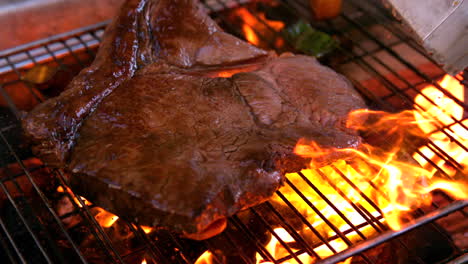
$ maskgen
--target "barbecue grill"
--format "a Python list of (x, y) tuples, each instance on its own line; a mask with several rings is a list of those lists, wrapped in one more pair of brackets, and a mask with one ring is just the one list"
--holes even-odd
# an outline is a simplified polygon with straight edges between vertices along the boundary
[[(282, 190), (276, 191), (276, 201), (283, 203), (281, 208), (273, 200), (249, 209), (229, 219), (227, 228), (222, 234), (204, 241), (191, 241), (164, 229), (147, 230), (137, 224), (114, 218), (110, 226), (102, 224), (97, 216), (103, 211), (69, 189), (68, 175), (60, 169), (49, 168), (33, 157), (21, 136), (20, 119), (23, 111), (27, 111), (48, 96), (54, 96), (81, 69), (90, 64), (100, 43), (108, 21), (0, 52), (0, 178), (0, 205), (2, 209), (0, 217), (0, 257), (4, 262), (19, 263), (254, 263), (311, 263), (303, 257), (308, 255), (318, 263), (338, 263), (354, 256), (352, 263), (390, 263), (397, 257), (405, 256), (407, 263), (467, 263), (467, 252), (457, 246), (449, 235), (438, 223), (446, 216), (457, 214), (460, 222), (467, 221), (467, 201), (457, 201), (439, 191), (443, 206), (436, 202), (432, 203), (433, 211), (420, 208), (411, 213), (417, 218), (396, 231), (390, 230), (383, 220), (382, 211), (372, 198), (363, 193), (339, 167), (331, 166), (332, 170), (367, 202), (368, 206), (353, 202), (344, 191), (330, 181), (330, 176), (317, 168), (315, 172), (332, 186), (338, 195), (348, 202), (362, 221), (356, 224), (331, 197), (302, 172), (295, 174), (294, 180), (288, 177), (284, 184), (333, 231), (333, 235), (327, 236), (317, 228)], [(463, 117), (441, 127), (437, 132), (442, 132), (467, 155), (467, 147), (449, 132), (454, 125), (467, 129), (465, 125), (467, 103), (441, 87), (438, 81), (446, 74), (390, 13), (375, 1), (344, 0), (343, 13), (335, 19), (319, 22), (313, 21), (309, 8), (303, 1), (276, 0), (275, 9), (281, 9), (281, 17), (298, 18), (311, 22), (314, 27), (328, 32), (340, 40), (339, 59), (326, 57), (323, 61), (348, 77), (367, 101), (369, 108), (395, 112), (416, 107), (414, 98), (419, 95), (427, 97), (421, 93), (422, 87), (432, 85), (464, 110)], [(249, 24), (262, 44), (271, 49), (282, 50), (291, 46), (281, 33), (269, 25), (265, 16), (258, 15), (258, 11), (245, 1), (203, 1), (203, 5), (225, 30), (240, 37), (245, 37), (240, 26), (232, 22), (229, 12), (240, 7), (247, 9), (262, 25), (261, 29)], [(449, 153), (430, 141), (425, 143), (426, 150), (415, 152), (442, 176), (449, 179), (465, 177), (466, 169)], [(340, 220), (348, 224), (345, 230), (329, 219), (305, 193), (305, 187), (336, 213)], [(284, 252), (276, 255), (268, 247), (268, 241), (276, 239)], [(468, 74), (466, 70), (454, 77), (466, 86)], [(52, 70), (59, 80), (36, 80), (37, 76), (48, 76)], [(296, 229), (297, 223), (309, 230), (307, 234)], [(368, 182), (376, 191), (380, 191), (378, 184)], [(340, 249), (335, 241), (339, 241), (346, 246)], [(319, 254), (318, 250), (329, 250), (328, 254)], [(431, 255), (429, 251), (439, 251), (440, 255)], [(286, 234), (281, 234), (276, 228), (281, 228)], [(427, 98), (435, 106), (434, 98)], [(278, 47), (278, 39), (284, 42)]]

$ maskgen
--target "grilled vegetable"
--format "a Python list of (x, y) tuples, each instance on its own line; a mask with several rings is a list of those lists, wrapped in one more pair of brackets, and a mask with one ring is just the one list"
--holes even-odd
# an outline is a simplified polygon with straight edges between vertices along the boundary
[(319, 20), (332, 18), (338, 16), (341, 10), (342, 2), (342, 0), (310, 0), (310, 5), (315, 18), (315, 19)]
[(299, 21), (285, 29), (284, 32), (285, 38), (293, 45), (295, 49), (308, 55), (314, 56), (319, 58), (329, 53), (338, 47), (339, 45), (338, 41), (328, 34), (321, 31), (315, 29), (309, 24), (303, 21)]

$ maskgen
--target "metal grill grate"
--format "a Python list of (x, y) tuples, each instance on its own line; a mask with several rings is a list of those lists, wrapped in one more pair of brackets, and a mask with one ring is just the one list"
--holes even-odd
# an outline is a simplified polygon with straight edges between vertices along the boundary
[[(0, 52), (0, 99), (1, 107), (0, 140), (4, 146), (0, 148), (1, 206), (5, 208), (0, 216), (0, 256), (14, 263), (140, 263), (145, 259), (147, 263), (192, 263), (206, 250), (211, 250), (213, 263), (255, 263), (255, 254), (272, 263), (283, 263), (289, 261), (304, 263), (301, 256), (305, 254), (321, 259), (316, 248), (325, 247), (335, 256), (322, 263), (334, 263), (356, 254), (358, 263), (381, 263), (378, 256), (367, 250), (387, 241), (393, 241), (408, 255), (414, 255), (407, 241), (395, 237), (425, 224), (445, 235), (433, 221), (456, 211), (462, 212), (466, 220), (466, 202), (454, 202), (440, 210), (429, 214), (421, 209), (416, 212), (421, 218), (413, 225), (397, 233), (389, 231), (382, 221), (381, 209), (374, 203), (373, 197), (366, 196), (339, 168), (331, 166), (332, 170), (363, 197), (379, 214), (369, 212), (363, 205), (354, 203), (338, 188), (334, 185), (327, 174), (320, 170), (315, 170), (316, 174), (331, 185), (341, 197), (348, 201), (359, 216), (366, 220), (357, 226), (341, 212), (330, 198), (303, 173), (298, 173), (296, 180), (286, 179), (286, 185), (336, 233), (328, 238), (303, 214), (283, 192), (277, 190), (276, 195), (282, 207), (270, 201), (230, 218), (227, 230), (215, 238), (200, 242), (183, 239), (168, 231), (159, 230), (146, 234), (143, 228), (120, 220), (117, 227), (108, 228), (100, 226), (95, 218), (97, 208), (68, 189), (68, 176), (61, 171), (47, 168), (22, 145), (19, 123), (21, 111), (27, 111), (46, 97), (36, 85), (24, 79), (30, 69), (39, 65), (49, 65), (70, 78), (92, 61), (107, 22), (100, 24), (6, 51)], [(421, 93), (421, 87), (431, 84), (466, 110), (467, 104), (440, 87), (437, 82), (445, 73), (377, 2), (350, 0), (345, 2), (344, 13), (334, 20), (313, 24), (318, 28), (328, 29), (351, 46), (341, 49), (342, 58), (338, 61), (327, 61), (332, 67), (346, 75), (367, 100), (370, 107), (394, 112), (415, 107), (414, 97)], [(433, 142), (427, 142), (430, 153), (417, 152), (443, 176), (449, 177), (446, 166), (462, 172), (463, 166)], [(212, 12), (212, 17), (233, 34), (243, 36), (240, 27), (232, 24), (225, 9), (235, 7), (236, 0), (227, 5), (221, 0), (205, 1), (205, 7)], [(337, 213), (350, 227), (343, 231), (328, 219), (306, 194), (304, 188), (314, 193)], [(300, 1), (280, 1), (276, 2), (289, 17), (299, 17), (311, 21), (307, 5)], [(248, 5), (244, 5), (270, 32), (255, 32), (270, 49), (277, 49), (274, 40), (284, 38)], [(455, 125), (468, 129), (460, 120), (452, 117), (453, 124), (441, 126), (441, 131), (466, 152), (466, 147), (448, 132)], [(266, 242), (273, 236), (287, 252), (280, 257), (274, 256), (266, 247)], [(68, 199), (71, 209), (64, 214), (57, 210), (57, 204)], [(463, 253), (450, 239), (446, 239), (447, 246), (455, 252), (449, 257), (454, 257)], [(308, 228), (315, 239), (310, 239), (295, 228), (298, 223)], [(333, 242), (339, 240), (352, 249), (337, 255), (339, 250)], [(285, 240), (273, 230), (282, 226), (292, 239)], [(381, 236), (375, 238), (361, 230), (367, 226)], [(69, 219), (80, 219), (80, 224), (68, 228)], [(437, 156), (444, 161), (444, 165), (433, 162), (430, 155)], [(420, 256), (412, 256), (416, 263), (426, 263)], [(349, 239), (351, 232), (360, 239)], [(374, 189), (379, 190), (377, 185), (369, 182)], [(56, 193), (57, 186), (65, 191)], [(62, 88), (61, 84), (47, 83)], [(356, 246), (359, 241), (366, 241)]]

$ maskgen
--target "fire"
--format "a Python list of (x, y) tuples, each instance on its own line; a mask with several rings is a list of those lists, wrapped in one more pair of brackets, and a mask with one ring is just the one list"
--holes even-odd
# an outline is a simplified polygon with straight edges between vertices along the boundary
[[(283, 247), (281, 245), (276, 237), (277, 235), (284, 243), (291, 243), (295, 241), (293, 237), (283, 228), (277, 228), (273, 231), (276, 236), (272, 236), (272, 238), (265, 247), (274, 259), (280, 259), (289, 255), (289, 252)], [(330, 256), (334, 254), (329, 248), (324, 245), (317, 247), (313, 250), (322, 258)], [(294, 253), (296, 253), (298, 260), (305, 264), (310, 263), (314, 263), (315, 259), (307, 254), (308, 253), (297, 254), (297, 250), (294, 250)], [(330, 243), (338, 252), (346, 249), (346, 243), (339, 241), (333, 241)], [(273, 262), (263, 260), (259, 253), (256, 253), (257, 264), (273, 264)], [(295, 259), (292, 259), (281, 263), (285, 264), (289, 264), (298, 263)], [(341, 264), (350, 264), (351, 258)]]
[(102, 227), (109, 228), (119, 219), (119, 217), (101, 208), (99, 208), (99, 212), (94, 217)]
[[(234, 11), (234, 15), (241, 18), (243, 22), (242, 27), (242, 31), (246, 40), (251, 43), (257, 46), (266, 45), (261, 41), (264, 39), (274, 39), (275, 41), (274, 46), (278, 48), (285, 44), (284, 43), (283, 39), (276, 37), (277, 32), (279, 32), (286, 26), (282, 21), (269, 20), (266, 18), (265, 13), (260, 12), (256, 12), (255, 15), (246, 8), (242, 7)], [(259, 34), (265, 38), (260, 38), (258, 34)]]
[(142, 264), (147, 264), (147, 263), (146, 259), (143, 259), (141, 263)]
[[(66, 187), (66, 191), (62, 186), (58, 186), (56, 190), (56, 191), (60, 193), (64, 193), (65, 191), (69, 193), (73, 199), (75, 203), (76, 204), (80, 207), (82, 207), (82, 206), (76, 195), (72, 192), (70, 188)], [(93, 204), (90, 202), (85, 198), (81, 196), (79, 196), (84, 203), (89, 206)]]
[[(287, 184), (280, 189), (281, 194), (291, 202), (321, 236), (329, 241), (328, 245), (322, 244), (312, 249), (319, 257), (324, 258), (348, 248), (347, 240), (353, 243), (373, 235), (384, 223), (394, 230), (400, 229), (402, 224), (412, 220), (408, 212), (431, 202), (430, 192), (439, 189), (457, 199), (468, 199), (468, 185), (466, 177), (468, 154), (462, 147), (468, 145), (468, 132), (457, 121), (468, 126), (468, 119), (463, 119), (463, 108), (433, 85), (422, 89), (422, 94), (415, 98), (416, 110), (394, 114), (377, 111), (361, 110), (350, 113), (347, 122), (347, 127), (372, 135), (373, 132), (391, 143), (387, 146), (383, 144), (365, 144), (359, 149), (346, 149), (324, 148), (315, 143), (303, 139), (298, 142), (295, 149), (296, 154), (311, 159), (309, 169), (303, 170), (302, 175), (295, 173), (287, 174)], [(413, 138), (425, 138), (449, 155), (459, 164), (464, 175), (458, 182), (455, 178), (456, 169), (446, 164), (447, 159), (443, 159), (426, 146), (418, 149), (430, 162), (417, 153), (407, 153), (406, 145), (405, 141)], [(294, 239), (284, 228), (274, 229), (275, 234), (266, 247), (272, 256), (277, 259), (291, 255), (278, 241), (277, 236), (286, 243), (294, 245)], [(454, 78), (446, 76), (440, 83), (446, 93), (450, 93), (460, 101), (464, 100), (464, 87)], [(320, 160), (335, 152), (343, 152), (349, 159), (339, 160), (325, 167), (318, 166)], [(307, 226), (295, 231), (306, 238), (309, 245), (321, 243), (319, 238)], [(297, 257), (304, 263), (313, 263), (317, 261), (316, 257), (303, 253)], [(286, 205), (278, 194), (272, 198), (273, 204)], [(449, 177), (448, 179), (431, 166), (431, 162), (440, 167)], [(271, 263), (265, 260), (257, 253), (257, 263)], [(375, 226), (368, 225), (369, 219), (373, 220)], [(293, 258), (284, 263), (297, 263)], [(424, 97), (433, 98), (434, 105)], [(351, 258), (342, 263), (351, 264)], [(331, 224), (324, 221), (322, 217), (326, 218)], [(295, 189), (300, 189), (302, 197)], [(446, 134), (450, 135), (455, 141), (450, 139)]]
[[(95, 207), (94, 209), (98, 212), (94, 215), (94, 217), (99, 224), (101, 226), (105, 228), (110, 228), (119, 218), (119, 217), (99, 207)], [(78, 199), (73, 193), (70, 188), (66, 187), (65, 189), (63, 186), (58, 186), (56, 190), (56, 191), (60, 193), (69, 192), (73, 198), (76, 204), (80, 207), (82, 207)], [(140, 225), (141, 228), (145, 234), (147, 234), (151, 233), (154, 229), (154, 228), (148, 226)], [(84, 202), (87, 206), (91, 206), (93, 204), (90, 202), (85, 198), (81, 196), (80, 197)], [(135, 224), (133, 226), (136, 228)]]
[(213, 253), (212, 255), (211, 251), (207, 250), (196, 260), (195, 264), (210, 264), (214, 263), (213, 260)]
[[(443, 90), (441, 90), (432, 85), (425, 87), (415, 99), (416, 104), (420, 110), (415, 115), (416, 119), (420, 121), (429, 118), (433, 118), (439, 120), (439, 126), (445, 126), (444, 130), (438, 130), (437, 124), (420, 122), (419, 127), (428, 135), (434, 145), (446, 152), (448, 156), (462, 166), (463, 173), (468, 174), (468, 153), (462, 148), (468, 145), (468, 131), (461, 125), (468, 126), (468, 119), (463, 119), (464, 108), (444, 93), (450, 94), (459, 100), (463, 102), (465, 89), (463, 85), (456, 79), (447, 74), (439, 84)], [(427, 146), (420, 148), (420, 151), (446, 173), (450, 176), (456, 175), (456, 170), (446, 162), (446, 160), (439, 157), (435, 151)], [(413, 156), (424, 168), (431, 168), (429, 161), (425, 160), (420, 154), (415, 153)], [(432, 103), (426, 98), (430, 98), (434, 103)], [(450, 140), (451, 137), (456, 140)]]
[(153, 228), (151, 227), (141, 225), (140, 227), (141, 227), (145, 234), (147, 234), (153, 231)]

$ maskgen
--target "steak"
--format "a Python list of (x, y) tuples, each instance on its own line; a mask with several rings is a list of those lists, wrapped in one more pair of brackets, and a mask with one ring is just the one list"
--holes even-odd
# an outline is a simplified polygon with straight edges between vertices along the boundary
[(71, 173), (71, 184), (75, 191), (94, 203), (120, 216), (145, 225), (168, 227), (191, 238), (202, 239), (218, 234), (225, 226), (225, 218), (268, 199), (282, 184), (284, 174), (304, 168), (308, 161), (293, 154), (294, 146), (300, 138), (312, 140), (323, 146), (342, 148), (360, 146), (360, 136), (342, 126), (347, 114), (354, 109), (364, 108), (365, 104), (348, 80), (311, 57), (287, 53), (280, 56), (257, 48), (224, 32), (204, 13), (195, 0), (128, 0), (122, 7), (119, 14), (106, 30), (102, 44), (92, 65), (79, 73), (63, 93), (40, 104), (23, 119), (23, 128), (33, 144), (33, 152), (49, 165), (64, 168)]

